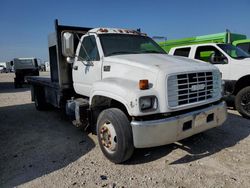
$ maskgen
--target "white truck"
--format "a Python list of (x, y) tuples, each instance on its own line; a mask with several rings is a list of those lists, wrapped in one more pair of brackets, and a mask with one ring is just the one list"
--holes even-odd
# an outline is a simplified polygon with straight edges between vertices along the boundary
[(1, 66), (0, 71), (1, 73), (1, 71), (7, 73), (12, 71), (12, 69), (11, 62), (0, 62), (0, 68)]
[(168, 56), (152, 39), (137, 31), (125, 29), (107, 28), (99, 28), (95, 29), (60, 25), (56, 19), (55, 26), (56, 33), (49, 35), (50, 77), (28, 77), (27, 79), (32, 86), (32, 98), (38, 110), (45, 110), (50, 104), (58, 108), (65, 109), (67, 115), (71, 117), (74, 125), (91, 131), (97, 135), (100, 147), (105, 156), (114, 163), (121, 163), (130, 158), (135, 148), (142, 148), (158, 146), (168, 144), (220, 125), (225, 121), (227, 116), (226, 105), (221, 99), (221, 78), (219, 70), (214, 66), (203, 62), (185, 58)]
[(200, 44), (183, 46), (171, 48), (169, 52), (170, 55), (182, 56), (187, 57), (192, 59), (196, 59), (211, 63), (212, 64), (219, 68), (219, 69), (222, 74), (222, 78), (225, 82), (225, 96), (233, 96), (234, 100), (235, 106), (238, 111), (243, 117), (250, 118), (250, 55), (241, 49), (230, 44), (220, 43), (208, 43), (204, 44)]

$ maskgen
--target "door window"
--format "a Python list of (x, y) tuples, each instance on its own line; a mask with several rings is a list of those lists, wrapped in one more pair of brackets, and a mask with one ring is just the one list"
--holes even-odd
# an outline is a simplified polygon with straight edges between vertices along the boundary
[(95, 37), (92, 35), (93, 36), (88, 36), (83, 39), (82, 44), (80, 48), (79, 54), (80, 58), (78, 58), (78, 60), (93, 61), (99, 61), (100, 59), (98, 50)]
[(189, 47), (187, 48), (180, 48), (175, 50), (174, 55), (178, 56), (182, 56), (187, 57), (189, 56), (189, 53), (191, 48)]
[(223, 64), (227, 63), (227, 59), (226, 58), (223, 54), (223, 53), (219, 51), (216, 47), (212, 46), (199, 46), (201, 47), (197, 47), (196, 53), (195, 55), (195, 59), (197, 59), (214, 64)]

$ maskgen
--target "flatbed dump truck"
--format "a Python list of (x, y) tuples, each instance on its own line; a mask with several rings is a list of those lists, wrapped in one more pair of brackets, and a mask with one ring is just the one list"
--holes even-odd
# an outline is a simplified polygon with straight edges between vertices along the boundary
[(100, 147), (104, 155), (112, 162), (119, 163), (126, 161), (131, 157), (135, 148), (142, 148), (158, 146), (172, 143), (203, 131), (219, 126), (225, 121), (227, 116), (226, 105), (221, 99), (221, 79), (219, 70), (214, 66), (203, 62), (185, 58), (168, 56), (152, 39), (137, 31), (128, 29), (106, 28), (91, 28), (60, 25), (56, 19), (55, 24), (55, 33), (49, 36), (49, 58), (51, 73), (50, 77), (28, 77), (27, 79), (31, 85), (31, 94), (37, 110), (45, 110), (50, 105), (65, 110), (66, 114), (71, 117), (74, 125), (89, 130), (97, 135)]

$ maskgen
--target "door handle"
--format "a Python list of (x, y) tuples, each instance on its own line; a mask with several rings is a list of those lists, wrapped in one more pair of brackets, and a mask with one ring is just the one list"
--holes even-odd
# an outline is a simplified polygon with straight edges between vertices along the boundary
[(78, 66), (73, 66), (74, 71), (75, 70), (78, 70)]

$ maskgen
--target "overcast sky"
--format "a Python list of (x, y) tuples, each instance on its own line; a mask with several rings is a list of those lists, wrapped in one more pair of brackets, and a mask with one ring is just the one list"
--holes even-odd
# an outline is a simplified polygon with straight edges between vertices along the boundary
[(109, 27), (132, 28), (140, 28), (150, 36), (165, 36), (169, 39), (175, 39), (222, 32), (228, 29), (232, 32), (246, 34), (250, 39), (250, 27), (249, 16), (250, 8), (250, 0), (185, 0), (156, 0), (152, 1), (140, 0), (128, 0), (124, 1), (116, 0), (113, 1), (109, 0), (87, 0), (89, 1), (81, 0), (77, 1), (73, 0), (63, 0), (59, 1), (47, 0), (1, 0), (0, 5), (0, 61), (8, 61), (16, 57), (36, 57), (44, 60), (48, 60), (47, 40), (48, 33), (53, 32), (54, 26), (54, 19), (59, 18), (59, 24), (80, 26), (87, 27)]

